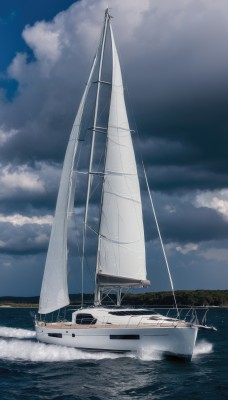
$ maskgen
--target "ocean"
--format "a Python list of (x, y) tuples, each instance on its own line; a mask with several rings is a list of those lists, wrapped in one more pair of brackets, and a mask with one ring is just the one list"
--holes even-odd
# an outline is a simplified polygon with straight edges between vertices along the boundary
[(208, 311), (207, 323), (217, 327), (217, 332), (203, 330), (199, 332), (194, 354), (191, 362), (185, 362), (172, 359), (167, 359), (154, 354), (144, 354), (140, 356), (130, 355), (126, 356), (107, 353), (86, 353), (75, 349), (38, 343), (35, 338), (31, 313), (34, 309), (6, 308), (0, 308), (0, 400), (7, 400), (25, 399), (34, 400), (85, 400), (137, 399), (154, 400), (168, 399), (201, 400), (228, 400), (228, 309), (223, 308), (213, 308)]

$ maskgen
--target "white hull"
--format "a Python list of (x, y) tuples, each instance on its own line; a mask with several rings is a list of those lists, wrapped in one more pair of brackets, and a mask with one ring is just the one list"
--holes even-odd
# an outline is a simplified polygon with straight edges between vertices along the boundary
[(45, 343), (66, 346), (89, 351), (133, 352), (140, 353), (144, 351), (157, 352), (167, 355), (189, 359), (192, 357), (198, 330), (197, 326), (188, 326), (180, 321), (179, 326), (177, 322), (169, 326), (149, 326), (149, 324), (142, 326), (116, 326), (99, 325), (78, 326), (67, 323), (54, 323), (48, 324), (36, 322), (36, 335), (38, 340)]

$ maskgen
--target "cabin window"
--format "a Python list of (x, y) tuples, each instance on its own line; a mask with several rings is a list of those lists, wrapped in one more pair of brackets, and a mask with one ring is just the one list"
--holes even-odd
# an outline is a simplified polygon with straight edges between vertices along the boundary
[(109, 311), (109, 314), (117, 316), (148, 316), (157, 314), (152, 310), (121, 310), (119, 311)]
[(77, 314), (76, 319), (76, 324), (88, 325), (92, 324), (96, 324), (97, 320), (98, 319), (95, 319), (91, 314), (79, 313), (81, 314)]
[(110, 339), (125, 340), (139, 340), (140, 338), (140, 336), (138, 335), (131, 335), (127, 334), (125, 335), (110, 335)]
[(62, 338), (62, 334), (60, 333), (48, 333), (48, 336), (52, 337), (61, 338)]
[(75, 334), (73, 332), (72, 337), (75, 337)]

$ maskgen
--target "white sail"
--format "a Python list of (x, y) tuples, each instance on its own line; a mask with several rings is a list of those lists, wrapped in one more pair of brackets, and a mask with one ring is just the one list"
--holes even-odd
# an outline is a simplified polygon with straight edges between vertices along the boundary
[(68, 286), (67, 279), (67, 235), (68, 217), (71, 213), (73, 205), (74, 186), (73, 183), (73, 171), (75, 156), (77, 148), (78, 138), (82, 116), (86, 98), (90, 87), (93, 73), (96, 63), (97, 56), (96, 56), (93, 63), (88, 82), (85, 89), (72, 129), (66, 152), (63, 167), (60, 183), (55, 214), (49, 244), (42, 284), (39, 307), (39, 313), (46, 314), (56, 310), (69, 304)]
[(108, 129), (105, 170), (100, 227), (99, 236), (99, 247), (97, 265), (97, 273), (96, 282), (98, 286), (119, 286), (124, 287), (148, 285), (149, 283), (146, 278), (145, 247), (141, 200), (139, 184), (134, 151), (129, 126), (124, 98), (122, 79), (118, 55), (114, 41), (113, 35), (111, 30), (112, 42), (113, 72), (112, 81), (112, 88)]

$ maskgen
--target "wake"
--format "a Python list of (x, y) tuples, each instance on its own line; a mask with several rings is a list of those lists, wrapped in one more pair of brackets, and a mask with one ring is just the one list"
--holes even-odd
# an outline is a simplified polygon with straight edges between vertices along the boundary
[(146, 361), (153, 360), (158, 360), (162, 357), (154, 353), (147, 353), (136, 355), (131, 353), (125, 354), (117, 354), (106, 352), (100, 352), (96, 353), (83, 351), (73, 348), (55, 345), (40, 343), (29, 340), (20, 340), (16, 339), (12, 340), (0, 339), (0, 359), (5, 359), (13, 361), (19, 360), (23, 361), (40, 362), (60, 362), (76, 360), (92, 360), (115, 359), (119, 358), (124, 357), (139, 359)]
[[(34, 339), (37, 334), (33, 331), (18, 328), (0, 327), (0, 354), (0, 359), (29, 361), (34, 362), (54, 362), (78, 360), (90, 360), (115, 359), (121, 357), (121, 355), (106, 352), (96, 353), (91, 353), (68, 347), (41, 343), (34, 341), (28, 339)], [(132, 357), (134, 356), (130, 355), (128, 356)]]
[(35, 342), (30, 341), (12, 340), (7, 341), (2, 339), (0, 342), (0, 358), (5, 359), (12, 360), (19, 360), (35, 362), (57, 362), (61, 361), (84, 360), (101, 360), (107, 358), (118, 358), (118, 355), (106, 353), (92, 354), (94, 353), (86, 353), (82, 351), (72, 348), (62, 346), (52, 345)]
[(0, 337), (15, 338), (21, 339), (25, 339), (35, 337), (36, 333), (33, 331), (17, 328), (4, 327), (0, 327)]

